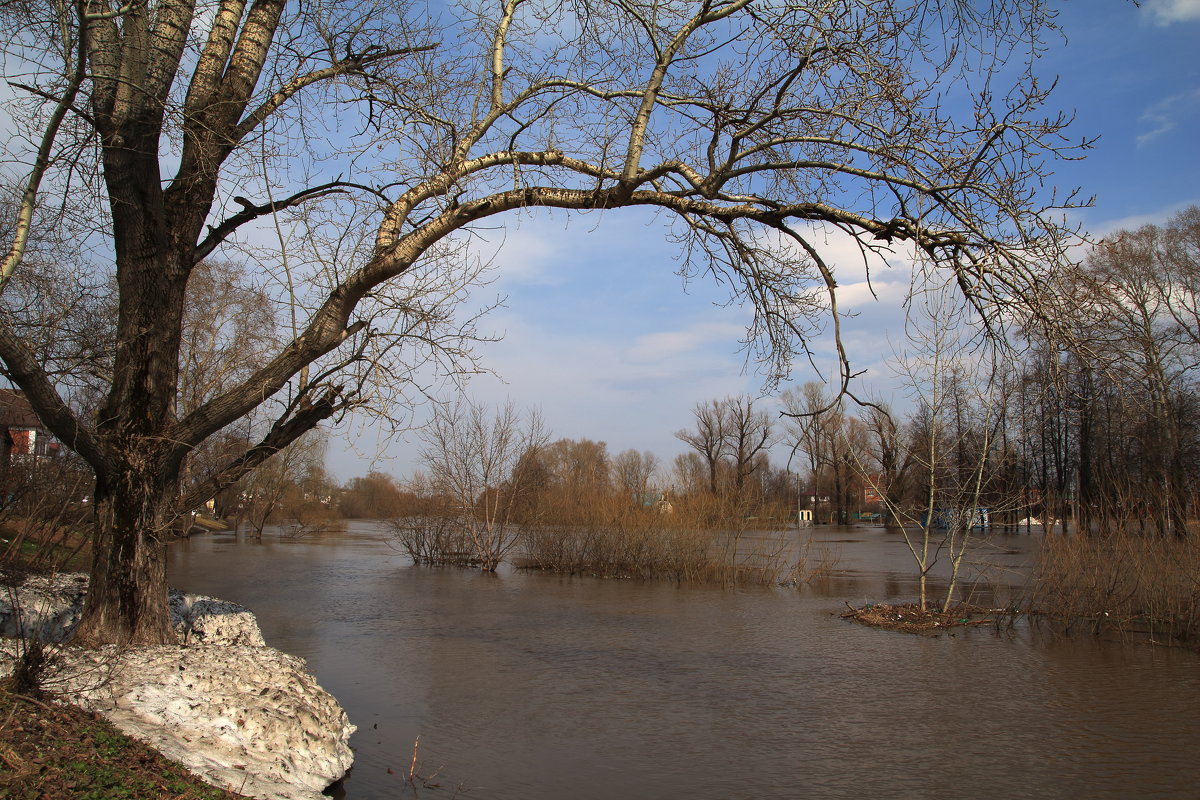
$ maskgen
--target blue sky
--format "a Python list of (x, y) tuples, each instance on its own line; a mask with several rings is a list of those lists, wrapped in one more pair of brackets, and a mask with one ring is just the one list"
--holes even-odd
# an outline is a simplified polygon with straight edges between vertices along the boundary
[[(506, 304), (486, 318), (484, 327), (503, 338), (479, 347), (480, 361), (496, 374), (474, 377), (466, 389), (477, 400), (539, 409), (554, 436), (606, 441), (612, 455), (628, 448), (654, 451), (666, 465), (686, 447), (673, 434), (691, 423), (694, 404), (742, 392), (759, 396), (764, 382), (738, 347), (750, 314), (743, 308), (725, 306), (726, 292), (703, 277), (685, 285), (675, 273), (677, 250), (665, 237), (666, 222), (639, 209), (584, 216), (546, 213), (511, 220), (477, 248), (495, 262), (497, 281), (479, 293), (480, 305), (505, 295)], [(1077, 221), (1094, 235), (1166, 220), (1176, 211), (1200, 201), (1200, 0), (1050, 0), (1059, 11), (1063, 37), (1051, 36), (1038, 68), (1044, 80), (1058, 79), (1049, 108), (1075, 114), (1074, 138), (1100, 137), (1085, 160), (1058, 163), (1051, 183), (1066, 190), (1077, 187), (1096, 197), (1095, 206), (1078, 211)], [(910, 278), (902, 265), (873, 272), (874, 300), (859, 275), (840, 273), (839, 301), (854, 312), (843, 330), (854, 368), (864, 370), (864, 392), (903, 407), (903, 392), (887, 363), (904, 336), (904, 298)], [(377, 469), (405, 477), (418, 467), (418, 442), (412, 433), (391, 438), (359, 419), (331, 432), (328, 466), (339, 481)], [(834, 361), (820, 352), (814, 366), (799, 361), (787, 386), (831, 376)], [(854, 249), (834, 240), (829, 247), (853, 263)], [(11, 123), (0, 113), (0, 130), (11, 130)], [(0, 98), (10, 91), (0, 83)]]
[[(629, 448), (654, 451), (666, 464), (685, 447), (672, 434), (690, 423), (694, 404), (738, 392), (761, 393), (763, 378), (746, 365), (738, 344), (748, 317), (746, 310), (719, 306), (726, 294), (702, 278), (684, 287), (675, 272), (675, 249), (663, 237), (664, 223), (636, 210), (581, 217), (545, 214), (513, 223), (480, 250), (496, 256), (497, 279), (488, 291), (507, 296), (506, 306), (488, 317), (488, 324), (504, 339), (481, 347), (482, 362), (500, 377), (478, 376), (469, 383), (468, 394), (487, 403), (512, 399), (519, 407), (539, 407), (554, 436), (606, 441), (611, 454)], [(1094, 207), (1080, 211), (1078, 220), (1093, 234), (1162, 221), (1181, 208), (1200, 202), (1200, 0), (1146, 0), (1138, 7), (1126, 0), (1065, 0), (1058, 3), (1065, 41), (1053, 37), (1038, 70), (1059, 80), (1051, 105), (1076, 114), (1075, 137), (1101, 137), (1085, 161), (1058, 163), (1053, 183), (1097, 195)], [(859, 286), (848, 285), (843, 296), (855, 300), (847, 337), (855, 367), (866, 370), (873, 393), (897, 403), (899, 391), (886, 363), (903, 330), (902, 300), (908, 285), (907, 273), (876, 274), (877, 303)], [(328, 465), (339, 480), (377, 469), (404, 477), (417, 467), (418, 444), (412, 434), (388, 440), (361, 422), (333, 432)], [(797, 363), (791, 386), (819, 377), (807, 363)], [(816, 363), (828, 376), (831, 362)]]

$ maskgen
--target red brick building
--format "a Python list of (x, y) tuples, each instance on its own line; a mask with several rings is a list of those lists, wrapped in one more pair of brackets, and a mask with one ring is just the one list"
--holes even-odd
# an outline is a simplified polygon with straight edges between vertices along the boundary
[(60, 444), (48, 431), (34, 412), (22, 391), (13, 389), (0, 389), (0, 470), (18, 463), (33, 465), (43, 458), (55, 456), (59, 451)]

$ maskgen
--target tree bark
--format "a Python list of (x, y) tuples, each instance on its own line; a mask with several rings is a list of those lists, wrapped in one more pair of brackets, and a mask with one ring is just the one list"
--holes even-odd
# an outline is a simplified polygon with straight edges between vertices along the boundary
[(166, 544), (173, 535), (172, 480), (165, 481), (142, 470), (130, 469), (131, 478), (114, 487), (106, 486), (102, 478), (97, 481), (91, 583), (86, 598), (82, 618), (74, 637), (75, 643), (87, 646), (107, 644), (130, 645), (171, 644), (175, 639), (170, 624), (166, 570)]

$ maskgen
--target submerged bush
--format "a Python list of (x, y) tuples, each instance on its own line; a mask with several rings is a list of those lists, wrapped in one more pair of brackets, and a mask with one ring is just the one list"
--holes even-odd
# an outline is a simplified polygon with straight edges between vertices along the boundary
[(415, 564), (467, 566), (475, 562), (475, 550), (466, 526), (460, 516), (433, 514), (422, 514), (388, 520), (396, 541)]
[(1089, 535), (1045, 536), (1039, 556), (1035, 606), (1042, 612), (1072, 620), (1085, 620), (1096, 629), (1139, 630), (1183, 640), (1200, 641), (1200, 544), (1194, 535), (1181, 537), (1134, 534), (1126, 531)]
[(640, 579), (669, 579), (683, 582), (776, 583), (796, 570), (787, 560), (793, 556), (786, 543), (771, 535), (748, 535), (744, 527), (715, 528), (704, 525), (692, 514), (661, 504), (644, 505), (612, 497), (605, 502), (595, 500), (545, 515), (552, 520), (525, 526), (523, 533), (523, 551), (519, 566), (565, 573)]

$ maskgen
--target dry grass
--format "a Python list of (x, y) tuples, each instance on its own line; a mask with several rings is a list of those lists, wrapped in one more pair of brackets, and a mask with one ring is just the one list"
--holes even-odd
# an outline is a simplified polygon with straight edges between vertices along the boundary
[[(585, 488), (571, 493), (551, 493), (523, 506), (518, 543), (509, 560), (519, 568), (611, 578), (662, 579), (690, 583), (799, 585), (831, 570), (837, 561), (826, 548), (802, 542), (798, 549), (794, 536), (778, 536), (779, 525), (766, 518), (748, 518), (738, 508), (705, 495), (646, 505), (631, 502), (628, 495)], [(467, 533), (470, 521), (463, 518), (464, 512), (430, 506), (419, 513), (390, 520), (396, 542), (417, 564), (471, 566), (479, 564), (477, 550)]]
[[(812, 577), (809, 549), (804, 548), (797, 561), (796, 549), (782, 537), (762, 534), (741, 528), (712, 528), (698, 525), (688, 516), (626, 506), (617, 507), (590, 506), (590, 514), (554, 524), (532, 525), (525, 530), (523, 554), (519, 566), (557, 572), (621, 578), (665, 579), (688, 583), (751, 584), (804, 583)], [(828, 565), (822, 558), (811, 558), (817, 569)]]
[(1168, 537), (1122, 532), (1088, 536), (1047, 536), (1042, 545), (1033, 607), (1040, 613), (1066, 620), (1072, 624), (1083, 623), (1098, 632), (1107, 629), (1148, 632), (1151, 636), (1195, 643), (1200, 641), (1200, 543), (1196, 536)]
[(0, 524), (0, 565), (21, 569), (30, 569), (38, 571), (63, 571), (71, 569), (85, 569), (90, 562), (90, 531), (77, 524), (58, 524), (51, 521), (10, 517)]
[(624, 578), (670, 578), (683, 581), (693, 580), (710, 565), (707, 553), (711, 539), (707, 532), (666, 526), (657, 516), (629, 514), (622, 518), (582, 520), (572, 523), (532, 525), (524, 531), (522, 567), (565, 573)]

